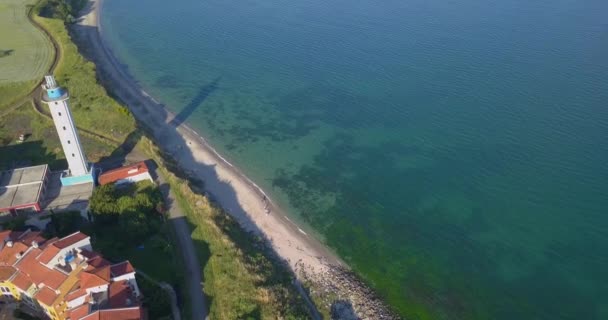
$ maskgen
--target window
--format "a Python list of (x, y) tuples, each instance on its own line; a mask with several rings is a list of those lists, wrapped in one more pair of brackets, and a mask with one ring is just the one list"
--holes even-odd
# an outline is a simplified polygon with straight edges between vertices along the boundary
[(62, 115), (61, 112), (58, 112), (58, 115), (61, 116)]
[(9, 288), (7, 287), (2, 286), (1, 288), (0, 286), (0, 290), (4, 296), (12, 298), (13, 296), (13, 295)]
[(67, 127), (63, 126), (63, 130), (66, 130), (66, 128)]
[(70, 144), (71, 144), (70, 140), (67, 140), (67, 143)]
[(57, 103), (59, 102), (55, 102), (55, 105), (59, 104)]
[(72, 157), (75, 157), (75, 155), (76, 154), (72, 153)]

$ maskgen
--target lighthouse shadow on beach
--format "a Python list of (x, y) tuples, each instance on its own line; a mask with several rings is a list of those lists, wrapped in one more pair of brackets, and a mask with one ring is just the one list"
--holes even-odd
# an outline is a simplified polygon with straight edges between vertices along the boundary
[[(97, 27), (79, 24), (72, 26), (73, 39), (77, 42), (80, 52), (87, 58), (96, 62), (98, 79), (108, 90), (111, 95), (125, 104), (138, 121), (138, 126), (160, 149), (164, 166), (177, 176), (187, 181), (193, 193), (206, 196), (221, 205), (222, 209), (229, 213), (230, 217), (223, 213), (216, 216), (215, 223), (226, 237), (239, 248), (244, 248), (244, 258), (247, 264), (256, 268), (248, 272), (264, 275), (256, 286), (271, 288), (279, 283), (287, 284), (293, 283), (297, 286), (301, 286), (297, 280), (292, 280), (287, 266), (289, 262), (282, 259), (270, 245), (270, 241), (258, 227), (243, 207), (231, 182), (220, 178), (217, 171), (217, 166), (224, 166), (223, 159), (219, 158), (200, 136), (184, 125), (185, 121), (217, 90), (221, 77), (201, 86), (196, 95), (175, 115), (168, 112), (164, 105), (156, 101), (142, 90), (126, 68), (118, 62), (104, 45)], [(117, 150), (115, 155), (124, 155), (131, 150), (139, 139), (138, 133), (132, 133)], [(214, 164), (207, 164), (198, 160), (194, 152), (208, 153), (215, 156)], [(290, 300), (277, 305), (287, 308), (292, 308)], [(256, 265), (261, 257), (267, 261), (273, 261), (269, 264)], [(195, 224), (187, 217), (178, 217), (187, 221), (191, 227)], [(312, 314), (318, 314), (313, 305), (308, 304)], [(281, 296), (280, 299), (293, 299)], [(241, 175), (234, 169), (237, 176)], [(264, 196), (260, 193), (259, 200)]]

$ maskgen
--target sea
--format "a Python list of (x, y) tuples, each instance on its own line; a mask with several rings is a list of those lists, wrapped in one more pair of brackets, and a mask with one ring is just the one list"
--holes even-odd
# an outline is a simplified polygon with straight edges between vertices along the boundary
[(149, 94), (157, 99), (208, 140), (222, 154), (270, 194), (293, 219), (333, 250), (400, 315), (407, 319), (608, 319), (608, 0), (270, 0), (104, 0), (102, 17), (103, 35), (116, 56)]

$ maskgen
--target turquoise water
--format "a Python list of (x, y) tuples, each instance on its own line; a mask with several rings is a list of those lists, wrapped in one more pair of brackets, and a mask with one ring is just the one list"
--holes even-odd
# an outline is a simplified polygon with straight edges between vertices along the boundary
[(192, 0), (160, 1), (106, 0), (102, 17), (105, 35), (115, 52), (148, 92), (177, 112), (227, 156), (332, 247), (401, 314), (411, 319), (608, 319), (608, 21), (606, 0), (566, 0), (360, 1)]

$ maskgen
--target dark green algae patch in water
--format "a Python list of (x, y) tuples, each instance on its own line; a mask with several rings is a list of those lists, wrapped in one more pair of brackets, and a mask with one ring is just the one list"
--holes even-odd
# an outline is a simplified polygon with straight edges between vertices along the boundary
[(171, 108), (266, 190), (308, 224), (406, 319), (608, 319), (608, 165), (608, 108), (608, 47), (605, 40), (605, 16), (608, 3), (602, 0), (568, 1), (422, 1), (348, 2), (316, 0), (294, 2), (209, 0), (150, 1), (144, 6), (137, 0), (105, 0), (104, 31), (117, 55), (150, 93)]
[[(603, 302), (599, 297), (590, 299), (583, 290), (588, 283), (570, 282), (569, 275), (586, 270), (598, 280), (605, 279), (605, 258), (578, 252), (584, 243), (594, 243), (599, 253), (608, 249), (600, 234), (565, 235), (556, 242), (549, 238), (559, 231), (562, 217), (540, 221), (538, 216), (528, 220), (513, 213), (520, 208), (559, 215), (567, 213), (544, 203), (536, 205), (528, 203), (531, 191), (547, 188), (547, 195), (557, 207), (572, 199), (557, 199), (565, 189), (552, 189), (546, 181), (534, 182), (534, 174), (552, 174), (555, 168), (542, 168), (546, 154), (530, 146), (516, 143), (499, 143), (473, 146), (455, 143), (448, 148), (437, 147), (382, 137), (381, 142), (363, 143), (347, 132), (383, 122), (383, 130), (397, 129), (404, 123), (393, 114), (359, 116), (369, 106), (380, 102), (342, 92), (326, 84), (292, 92), (271, 102), (276, 109), (261, 111), (239, 103), (227, 108), (222, 104), (208, 103), (204, 118), (210, 128), (228, 142), (227, 147), (237, 154), (255, 143), (294, 143), (293, 148), (298, 149), (298, 140), (327, 125), (318, 118), (328, 119), (335, 130), (309, 164), (276, 169), (270, 183), (275, 190), (284, 193), (301, 218), (323, 236), (326, 243), (337, 251), (400, 314), (409, 319), (520, 319), (556, 317), (566, 319), (596, 319)], [(217, 127), (224, 119), (234, 118), (247, 119), (222, 129)], [(520, 173), (516, 181), (508, 181), (514, 190), (504, 189), (504, 176)], [(569, 303), (551, 310), (545, 309), (557, 300)], [(600, 152), (585, 160), (595, 163), (602, 162)], [(586, 289), (603, 291), (592, 283)], [(583, 209), (598, 212), (594, 204)], [(485, 125), (479, 124), (477, 130), (489, 130)], [(587, 199), (594, 202), (598, 201), (592, 193)], [(582, 187), (584, 181), (568, 185)], [(331, 99), (323, 95), (331, 91)]]

